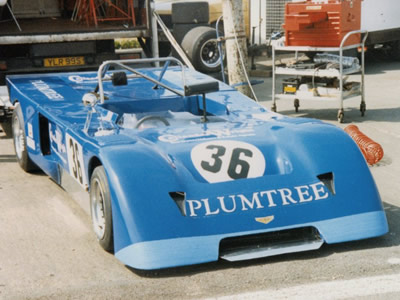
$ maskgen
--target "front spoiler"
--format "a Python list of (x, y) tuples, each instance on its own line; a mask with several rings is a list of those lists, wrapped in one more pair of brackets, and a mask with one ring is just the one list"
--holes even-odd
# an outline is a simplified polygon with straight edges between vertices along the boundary
[(383, 211), (372, 212), (348, 216), (316, 222), (300, 224), (290, 227), (274, 228), (267, 230), (262, 230), (206, 236), (200, 236), (179, 238), (142, 242), (131, 245), (122, 249), (115, 254), (118, 259), (126, 265), (138, 269), (148, 270), (204, 263), (218, 260), (220, 255), (219, 250), (220, 241), (225, 238), (257, 234), (303, 227), (313, 227), (317, 229), (321, 237), (321, 242), (310, 243), (309, 247), (305, 245), (291, 249), (283, 248), (280, 252), (277, 248), (270, 252), (266, 251), (259, 253), (263, 255), (250, 256), (242, 255), (240, 259), (242, 260), (261, 257), (318, 249), (324, 242), (329, 243), (338, 243), (375, 237), (383, 235), (388, 232), (388, 227), (386, 217)]

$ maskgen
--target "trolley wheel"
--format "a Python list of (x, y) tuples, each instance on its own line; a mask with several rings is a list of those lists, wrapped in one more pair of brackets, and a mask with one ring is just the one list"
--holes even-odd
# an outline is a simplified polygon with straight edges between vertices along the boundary
[(366, 108), (366, 104), (363, 100), (360, 105), (361, 116), (363, 117), (365, 114)]
[(337, 118), (339, 123), (343, 123), (344, 117), (344, 113), (343, 109), (341, 109), (338, 111)]
[(299, 110), (300, 104), (299, 99), (294, 99), (294, 102), (295, 112), (298, 112)]
[(277, 107), (275, 103), (273, 105), (272, 103), (271, 110), (271, 111), (276, 112), (277, 112)]

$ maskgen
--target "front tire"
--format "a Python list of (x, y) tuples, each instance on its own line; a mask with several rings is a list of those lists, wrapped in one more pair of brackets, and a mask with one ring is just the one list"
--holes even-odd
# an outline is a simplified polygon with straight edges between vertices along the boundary
[(21, 107), (19, 103), (17, 103), (13, 112), (12, 119), (12, 135), (14, 144), (14, 148), (16, 155), (17, 160), (20, 166), (24, 171), (29, 172), (33, 171), (37, 169), (37, 167), (30, 158), (28, 153), (27, 146), (27, 140), (26, 136), (24, 120)]
[(103, 166), (97, 166), (92, 175), (90, 185), (90, 203), (92, 222), (94, 231), (101, 247), (108, 252), (113, 252), (114, 248), (113, 237), (112, 212), (111, 205), (111, 197), (107, 177)]

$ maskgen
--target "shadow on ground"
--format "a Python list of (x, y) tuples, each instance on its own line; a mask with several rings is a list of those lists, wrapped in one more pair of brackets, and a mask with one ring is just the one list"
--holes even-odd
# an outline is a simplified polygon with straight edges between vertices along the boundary
[(391, 56), (389, 52), (381, 50), (369, 50), (371, 51), (367, 51), (365, 58), (365, 73), (368, 74), (380, 74), (384, 73), (388, 71), (397, 70), (399, 69), (399, 62), (394, 61), (392, 56)]

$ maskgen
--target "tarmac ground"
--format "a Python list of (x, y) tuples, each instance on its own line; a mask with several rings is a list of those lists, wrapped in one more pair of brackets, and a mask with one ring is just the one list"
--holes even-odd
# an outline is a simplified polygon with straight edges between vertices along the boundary
[[(345, 121), (341, 124), (337, 122), (338, 103), (318, 101), (300, 102), (300, 112), (294, 113), (293, 101), (281, 101), (277, 103), (278, 112), (289, 116), (321, 119), (343, 128), (350, 124), (355, 124), (368, 136), (382, 145), (385, 155), (381, 162), (370, 168), (382, 197), (391, 232), (382, 237), (361, 241), (324, 246), (316, 251), (285, 255), (235, 263), (221, 261), (207, 264), (149, 272), (133, 270), (123, 265), (113, 256), (103, 251), (98, 244), (92, 231), (90, 217), (71, 195), (67, 193), (41, 172), (29, 174), (22, 171), (15, 160), (12, 141), (0, 133), (0, 299), (197, 299), (201, 298), (218, 299), (322, 299), (400, 299), (400, 293), (400, 157), (400, 62), (396, 62), (387, 57), (372, 56), (367, 58), (366, 71), (366, 115), (362, 118), (359, 110), (360, 98), (356, 97), (345, 101)], [(271, 108), (271, 78), (261, 78), (264, 82), (253, 87), (262, 105)]]

